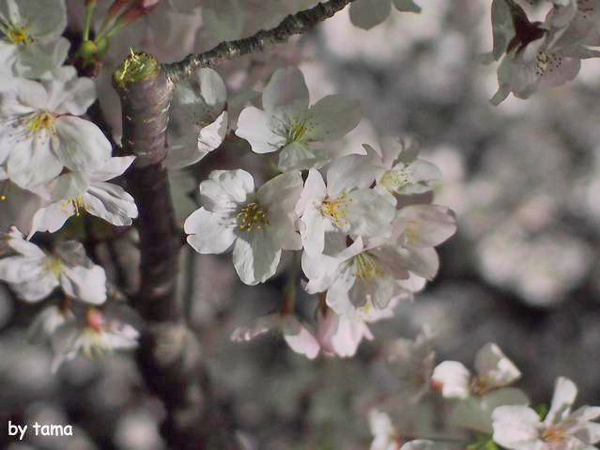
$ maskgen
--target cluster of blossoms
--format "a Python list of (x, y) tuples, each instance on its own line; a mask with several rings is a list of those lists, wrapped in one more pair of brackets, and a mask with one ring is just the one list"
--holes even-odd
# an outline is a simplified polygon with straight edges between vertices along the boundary
[[(413, 363), (412, 370), (417, 367), (422, 383), (430, 390), (451, 402), (449, 423), (476, 435), (471, 444), (466, 437), (463, 444), (468, 449), (496, 449), (500, 447), (512, 450), (564, 450), (593, 449), (593, 444), (600, 442), (600, 423), (592, 422), (600, 417), (600, 407), (582, 406), (572, 411), (578, 391), (573, 381), (560, 376), (556, 381), (554, 393), (549, 409), (543, 406), (533, 409), (526, 395), (521, 390), (508, 386), (520, 379), (521, 373), (496, 344), (488, 343), (475, 356), (476, 376), (472, 374), (463, 364), (455, 361), (445, 361), (426, 373)], [(388, 413), (378, 409), (372, 409), (369, 413), (369, 424), (374, 437), (370, 450), (447, 450), (455, 448), (454, 440), (441, 437), (437, 440), (407, 438), (393, 423)], [(433, 353), (428, 342), (420, 337), (412, 346), (392, 351), (392, 362), (396, 353), (400, 354), (405, 361), (410, 354), (429, 367)], [(421, 396), (412, 401), (413, 406)], [(423, 348), (430, 349), (424, 353)]]
[(600, 46), (600, 36), (598, 32), (598, 21), (600, 17), (600, 5), (594, 0), (547, 0), (551, 5), (544, 22), (531, 22), (522, 8), (513, 0), (494, 0), (492, 6), (493, 49), (487, 60), (501, 60), (498, 70), (499, 89), (490, 101), (497, 105), (507, 98), (511, 91), (516, 98), (526, 99), (541, 88), (558, 86), (575, 78), (580, 69), (582, 59), (600, 56), (600, 50), (593, 48)]
[[(91, 262), (80, 243), (59, 238), (52, 253), (47, 253), (36, 245), (23, 239), (24, 234), (29, 240), (38, 232), (57, 232), (71, 216), (80, 216), (85, 212), (118, 226), (129, 226), (138, 213), (133, 197), (120, 186), (108, 181), (123, 174), (133, 162), (134, 157), (112, 157), (112, 145), (97, 125), (86, 116), (87, 109), (96, 101), (96, 85), (92, 79), (78, 76), (75, 67), (67, 64), (70, 42), (62, 36), (66, 28), (67, 14), (64, 0), (0, 0), (0, 232), (5, 233), (3, 252), (9, 255), (0, 260), (0, 279), (8, 283), (20, 299), (29, 302), (37, 302), (49, 297), (57, 286), (61, 288), (59, 303), (44, 310), (32, 326), (35, 335), (50, 337), (56, 354), (55, 367), (65, 358), (69, 359), (83, 349), (87, 354), (93, 349), (129, 348), (137, 343), (137, 331), (117, 320), (109, 319), (99, 307), (107, 301), (105, 272), (103, 268)], [(86, 310), (85, 304), (94, 306)], [(117, 2), (123, 6), (128, 2)]]
[[(314, 330), (294, 315), (294, 295), (287, 295), (282, 309), (234, 332), (234, 340), (248, 340), (276, 326), (282, 330), (286, 340), (294, 350), (312, 359), (321, 351), (342, 356), (352, 356), (363, 338), (373, 338), (367, 324), (391, 316), (398, 302), (409, 299), (437, 274), (439, 262), (435, 247), (450, 237), (456, 230), (455, 218), (448, 208), (431, 204), (431, 185), (439, 176), (438, 168), (418, 158), (416, 146), (386, 137), (378, 149), (366, 145), (356, 153), (334, 158), (330, 142), (340, 139), (357, 125), (361, 117), (359, 105), (338, 95), (327, 96), (311, 106), (302, 72), (289, 66), (276, 71), (262, 93), (261, 107), (249, 106), (240, 112), (235, 134), (248, 142), (254, 152), (260, 154), (277, 153), (277, 174), (257, 189), (251, 175), (243, 170), (215, 170), (199, 187), (202, 206), (188, 217), (184, 225), (189, 244), (199, 253), (215, 254), (233, 250), (233, 264), (241, 280), (250, 286), (265, 282), (279, 272), (284, 251), (301, 251), (301, 267), (306, 278), (305, 289), (309, 294), (319, 294), (320, 301)], [(215, 126), (213, 122), (199, 131), (204, 145), (203, 131)], [(219, 122), (218, 111), (210, 119)]]

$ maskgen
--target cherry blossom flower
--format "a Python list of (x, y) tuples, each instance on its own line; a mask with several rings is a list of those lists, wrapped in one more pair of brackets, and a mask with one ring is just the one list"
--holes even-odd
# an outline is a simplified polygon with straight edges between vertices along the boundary
[(188, 242), (197, 252), (205, 254), (223, 253), (233, 246), (233, 263), (240, 278), (245, 284), (253, 285), (263, 282), (275, 274), (283, 250), (299, 250), (301, 246), (300, 238), (295, 229), (294, 207), (298, 200), (302, 187), (302, 179), (299, 172), (289, 172), (275, 177), (255, 191), (253, 177), (242, 169), (230, 171), (213, 171), (207, 180), (200, 183), (200, 197), (204, 206), (191, 214), (185, 222), (184, 229), (188, 236)]
[(6, 244), (17, 254), (0, 259), (0, 279), (7, 282), (22, 300), (29, 302), (37, 302), (47, 297), (58, 285), (67, 296), (92, 304), (102, 304), (106, 299), (106, 276), (103, 268), (94, 264), (85, 254), (85, 250), (80, 243), (72, 241), (63, 241), (58, 244), (54, 253), (50, 254), (43, 251), (36, 245), (25, 240), (14, 227), (6, 237)]
[(37, 231), (45, 231), (54, 232), (61, 228), (69, 217), (86, 212), (94, 216), (99, 217), (116, 226), (127, 226), (132, 224), (132, 219), (138, 217), (138, 211), (132, 196), (121, 187), (115, 184), (105, 182), (120, 175), (132, 164), (134, 156), (110, 158), (99, 170), (86, 173), (71, 172), (60, 176), (52, 183), (50, 196), (54, 201), (38, 210), (34, 216), (30, 236)]
[[(500, 53), (499, 41), (506, 45), (506, 53), (498, 68), (498, 78), (499, 88), (491, 100), (492, 104), (497, 105), (507, 98), (511, 91), (516, 98), (526, 99), (541, 88), (558, 86), (575, 78), (580, 69), (582, 59), (600, 56), (600, 51), (588, 48), (586, 43), (578, 41), (574, 42), (566, 36), (562, 38), (569, 23), (559, 27), (555, 26), (562, 21), (558, 21), (556, 16), (549, 14), (544, 24), (529, 21), (524, 11), (512, 0), (508, 0), (504, 3), (496, 3), (497, 7), (507, 9), (508, 13), (498, 13), (496, 17), (503, 17), (503, 28), (506, 21), (506, 15), (511, 14), (515, 35), (508, 43), (506, 38), (496, 38), (494, 52), (495, 56)], [(493, 25), (496, 29), (498, 35), (508, 36), (505, 30), (501, 31)]]
[(290, 348), (295, 352), (303, 355), (312, 360), (319, 354), (320, 346), (312, 332), (291, 313), (280, 312), (282, 313), (274, 313), (260, 317), (255, 320), (249, 325), (236, 328), (230, 338), (235, 342), (250, 341), (261, 335), (274, 329), (278, 329), (282, 332), (284, 339)]
[(252, 106), (246, 107), (239, 116), (236, 135), (248, 141), (255, 153), (264, 154), (280, 151), (278, 168), (283, 171), (294, 169), (306, 169), (322, 166), (329, 158), (325, 151), (319, 148), (315, 144), (339, 139), (356, 127), (361, 117), (360, 106), (358, 102), (346, 99), (338, 95), (332, 95), (325, 97), (309, 108), (309, 94), (302, 73), (295, 66), (276, 70), (262, 93), (262, 109)]
[(301, 197), (296, 208), (301, 220), (301, 233), (304, 250), (313, 257), (325, 252), (332, 254), (326, 245), (333, 237), (348, 234), (355, 236), (382, 236), (389, 232), (391, 223), (395, 214), (395, 209), (387, 199), (369, 187), (373, 184), (378, 169), (368, 163), (370, 158), (360, 155), (350, 155), (333, 161), (326, 171), (327, 185), (318, 169), (310, 169)]
[(521, 450), (529, 449), (550, 450), (575, 450), (590, 449), (592, 445), (600, 441), (600, 424), (591, 421), (600, 418), (600, 407), (583, 406), (572, 412), (571, 409), (577, 394), (577, 389), (574, 383), (567, 378), (559, 377), (556, 382), (554, 394), (549, 412), (543, 420), (532, 408), (525, 406), (500, 406), (493, 411), (493, 440), (498, 444), (508, 449)]
[(508, 359), (497, 345), (493, 343), (487, 343), (477, 354), (475, 360), (476, 376), (472, 376), (469, 370), (462, 363), (455, 361), (444, 361), (435, 368), (431, 380), (445, 398), (466, 398), (471, 395), (482, 395), (492, 390), (507, 386), (513, 383), (521, 377), (521, 373), (513, 363)]
[(397, 217), (392, 224), (392, 231), (389, 236), (364, 240), (360, 236), (351, 244), (333, 257), (324, 254), (313, 256), (305, 251), (302, 258), (302, 267), (309, 281), (306, 287), (307, 293), (326, 292), (326, 303), (339, 315), (353, 315), (357, 308), (371, 302), (377, 308), (384, 309), (392, 299), (411, 299), (411, 293), (424, 287), (419, 278), (432, 279), (437, 273), (439, 260), (434, 247), (448, 239), (456, 230), (455, 220), (449, 209), (435, 205), (411, 205), (400, 210)]
[(51, 367), (52, 372), (56, 372), (63, 362), (71, 360), (81, 353), (88, 358), (121, 349), (126, 350), (136, 348), (138, 344), (139, 332), (132, 326), (117, 319), (109, 318), (99, 310), (92, 308), (86, 314), (85, 321), (75, 320), (69, 321), (57, 329), (51, 338), (51, 344), (54, 354)]
[(376, 179), (377, 185), (376, 190), (381, 193), (390, 195), (394, 205), (396, 201), (394, 195), (405, 195), (420, 194), (430, 191), (432, 182), (438, 180), (441, 176), (439, 169), (433, 164), (417, 158), (419, 148), (413, 141), (383, 137), (381, 144), (381, 153), (377, 152), (374, 148), (367, 144), (362, 145), (373, 160), (372, 163), (380, 168)]
[(228, 112), (226, 108), (227, 93), (225, 84), (217, 72), (211, 69), (206, 68), (198, 70), (192, 82), (183, 82), (179, 84), (175, 92), (171, 109), (171, 117), (169, 125), (169, 136), (170, 144), (164, 164), (171, 169), (176, 169), (188, 166), (199, 161), (222, 144), (228, 130)]
[(6, 161), (6, 171), (10, 180), (24, 189), (30, 189), (49, 182), (60, 174), (65, 167), (73, 171), (91, 171), (102, 168), (110, 156), (112, 149), (109, 141), (95, 124), (76, 116), (83, 115), (95, 98), (94, 82), (87, 78), (77, 78), (73, 70), (67, 72), (64, 80), (51, 80), (40, 83), (19, 78), (11, 90), (0, 93), (0, 164)]
[(0, 0), (0, 58), (0, 76), (24, 76), (30, 78), (41, 78), (56, 71), (65, 62), (70, 45), (69, 41), (61, 36), (66, 27), (67, 18), (65, 0)]

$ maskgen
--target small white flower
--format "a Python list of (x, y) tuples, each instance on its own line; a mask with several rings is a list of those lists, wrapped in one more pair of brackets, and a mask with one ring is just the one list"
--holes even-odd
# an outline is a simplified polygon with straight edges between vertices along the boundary
[(396, 204), (395, 195), (405, 195), (420, 194), (430, 191), (432, 182), (438, 180), (441, 176), (439, 169), (434, 165), (417, 157), (418, 153), (418, 147), (414, 142), (389, 138), (383, 138), (381, 144), (381, 154), (367, 144), (363, 145), (373, 160), (373, 164), (380, 168), (376, 179), (377, 185), (376, 190), (383, 194), (391, 195), (391, 200)]
[(33, 320), (28, 330), (28, 335), (31, 341), (42, 341), (53, 335), (56, 330), (68, 322), (75, 319), (75, 316), (70, 309), (67, 308), (62, 305), (52, 305), (42, 310)]
[(550, 409), (543, 422), (534, 410), (526, 406), (500, 406), (493, 411), (493, 441), (506, 448), (516, 450), (577, 450), (590, 449), (592, 445), (600, 441), (600, 424), (591, 421), (600, 418), (600, 407), (583, 406), (571, 413), (571, 409), (577, 394), (577, 389), (574, 383), (566, 378), (561, 377), (557, 379)]
[(199, 161), (222, 144), (228, 131), (228, 113), (226, 109), (227, 93), (225, 84), (217, 72), (208, 68), (204, 68), (197, 71), (192, 82), (179, 83), (175, 92), (171, 108), (171, 118), (169, 124), (169, 148), (164, 163), (169, 169), (179, 169), (193, 164)]
[(64, 0), (0, 0), (0, 76), (23, 76), (29, 78), (41, 78), (56, 71), (63, 64), (66, 59), (70, 44), (68, 40), (60, 36), (66, 28), (67, 19), (66, 8)]
[(73, 359), (81, 353), (88, 358), (121, 349), (126, 350), (138, 347), (139, 332), (130, 325), (107, 317), (101, 312), (93, 308), (88, 311), (84, 322), (73, 320), (58, 328), (51, 338), (51, 344), (54, 354), (51, 368), (54, 373), (63, 362)]
[(377, 309), (384, 309), (393, 298), (399, 300), (412, 298), (411, 293), (420, 290), (423, 286), (421, 279), (432, 279), (437, 274), (439, 259), (434, 248), (450, 237), (456, 231), (456, 223), (453, 215), (447, 208), (435, 205), (413, 205), (401, 209), (391, 226), (392, 232), (387, 237), (364, 240), (359, 236), (352, 244), (332, 257), (325, 254), (314, 256), (305, 251), (302, 258), (302, 267), (309, 281), (306, 287), (307, 292), (314, 293), (327, 291), (326, 302), (337, 314), (344, 316), (352, 316), (357, 309), (369, 303)]
[(447, 398), (458, 398), (465, 399), (471, 395), (482, 395), (493, 390), (510, 385), (521, 377), (521, 373), (515, 365), (508, 359), (497, 345), (493, 343), (488, 343), (478, 351), (475, 361), (477, 375), (472, 377), (470, 371), (458, 361), (444, 361), (435, 368), (432, 377), (433, 384), (441, 391), (443, 396)]
[(360, 105), (355, 101), (347, 100), (337, 95), (327, 96), (309, 108), (309, 94), (302, 74), (295, 66), (276, 70), (263, 92), (262, 99), (263, 110), (250, 105), (244, 109), (239, 116), (236, 135), (248, 141), (255, 153), (263, 154), (279, 151), (279, 169), (283, 171), (294, 169), (305, 169), (322, 166), (329, 159), (324, 151), (316, 147), (315, 143), (337, 140), (356, 127), (361, 118)]
[(54, 232), (61, 228), (69, 217), (86, 212), (94, 216), (99, 217), (116, 226), (127, 226), (132, 224), (132, 219), (138, 217), (138, 211), (132, 196), (121, 187), (115, 184), (105, 182), (120, 175), (131, 165), (135, 158), (134, 156), (127, 157), (112, 157), (99, 170), (86, 173), (71, 172), (60, 176), (51, 183), (51, 197), (54, 201), (38, 210), (33, 217), (33, 223), (29, 237), (37, 231), (45, 231)]
[(78, 78), (72, 72), (68, 79), (44, 81), (40, 83), (24, 79), (18, 79), (12, 90), (0, 93), (0, 165), (6, 161), (6, 170), (9, 179), (22, 188), (30, 189), (49, 182), (60, 174), (65, 167), (72, 171), (93, 171), (101, 168), (111, 156), (111, 144), (96, 125), (77, 116), (83, 115), (95, 98), (94, 82), (87, 78)]
[(203, 207), (191, 214), (185, 222), (184, 229), (188, 236), (188, 243), (199, 253), (208, 254), (223, 253), (233, 246), (233, 260), (236, 271), (243, 282), (251, 286), (265, 281), (275, 274), (283, 250), (299, 250), (301, 246), (300, 238), (295, 229), (295, 219), (294, 208), (298, 200), (302, 187), (302, 179), (299, 172), (290, 172), (277, 176), (266, 183), (255, 192), (253, 177), (242, 169), (232, 171), (213, 171), (208, 179), (200, 184), (200, 194)]
[(311, 331), (296, 318), (293, 314), (283, 313), (273, 313), (254, 320), (252, 324), (236, 328), (232, 334), (231, 339), (236, 342), (249, 341), (262, 334), (277, 328), (282, 332), (284, 339), (290, 348), (295, 352), (303, 355), (312, 360), (317, 357), (320, 350), (319, 344)]
[(370, 188), (379, 169), (369, 163), (371, 158), (360, 155), (349, 155), (334, 161), (328, 168), (326, 175), (327, 185), (318, 169), (310, 170), (296, 209), (301, 219), (301, 233), (304, 250), (311, 256), (316, 256), (322, 253), (333, 254), (326, 244), (332, 239), (347, 235), (360, 236), (383, 236), (389, 233), (391, 224), (395, 214), (395, 208), (385, 197)]
[[(553, 87), (558, 86), (574, 79), (581, 67), (581, 59), (600, 56), (600, 51), (589, 49), (585, 42), (574, 41), (564, 34), (569, 23), (552, 14), (548, 15), (544, 24), (530, 22), (522, 9), (513, 2), (504, 4), (497, 4), (499, 8), (506, 8), (507, 12), (496, 15), (506, 21), (506, 14), (511, 14), (514, 23), (520, 24), (514, 28), (514, 36), (508, 43), (506, 38), (501, 39), (502, 45), (506, 45), (506, 53), (498, 68), (498, 77), (499, 89), (491, 100), (492, 104), (497, 105), (506, 99), (511, 92), (516, 98), (526, 99), (543, 87)], [(494, 50), (495, 55), (501, 52), (497, 46)], [(503, 31), (505, 37), (510, 36)], [(500, 45), (498, 41), (494, 44)]]
[(20, 298), (28, 302), (35, 302), (44, 299), (59, 285), (67, 296), (92, 304), (102, 304), (106, 299), (106, 276), (103, 268), (92, 263), (86, 256), (82, 244), (72, 241), (64, 241), (59, 243), (54, 254), (48, 254), (34, 244), (24, 240), (21, 234), (14, 227), (6, 237), (6, 244), (17, 254), (0, 259), (0, 279), (7, 282)]

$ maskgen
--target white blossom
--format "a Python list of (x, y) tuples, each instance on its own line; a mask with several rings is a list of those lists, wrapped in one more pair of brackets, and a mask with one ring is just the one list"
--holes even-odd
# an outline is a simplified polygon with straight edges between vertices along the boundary
[(444, 397), (465, 399), (471, 395), (481, 395), (493, 390), (510, 385), (521, 377), (521, 373), (515, 365), (507, 358), (499, 347), (493, 343), (488, 343), (478, 351), (475, 360), (476, 376), (472, 376), (470, 371), (462, 364), (456, 361), (444, 361), (435, 368), (432, 377), (433, 383), (441, 392)]
[(136, 348), (138, 344), (139, 332), (132, 326), (116, 319), (108, 318), (101, 312), (93, 308), (87, 311), (85, 321), (72, 320), (57, 329), (51, 338), (51, 344), (54, 355), (51, 368), (54, 373), (63, 362), (71, 360), (81, 353), (88, 358), (121, 349), (126, 350)]
[(95, 264), (86, 256), (82, 244), (72, 241), (64, 241), (59, 243), (54, 253), (50, 254), (43, 251), (36, 245), (25, 240), (14, 227), (6, 237), (6, 244), (17, 254), (0, 259), (0, 279), (7, 282), (20, 298), (28, 302), (35, 302), (46, 298), (58, 285), (67, 296), (92, 304), (102, 304), (106, 299), (106, 276), (103, 268)]
[(275, 274), (283, 250), (298, 250), (301, 246), (300, 238), (295, 229), (295, 219), (294, 208), (298, 200), (302, 186), (302, 179), (299, 172), (289, 172), (275, 177), (255, 191), (253, 177), (242, 169), (232, 171), (213, 171), (208, 179), (200, 184), (200, 195), (203, 207), (191, 214), (185, 222), (184, 229), (188, 236), (188, 243), (199, 253), (208, 254), (223, 253), (233, 246), (233, 263), (240, 278), (245, 284), (253, 285), (263, 282)]
[(61, 228), (69, 217), (86, 212), (94, 216), (99, 217), (116, 226), (127, 226), (132, 224), (132, 219), (138, 217), (138, 211), (132, 196), (121, 187), (107, 181), (120, 175), (130, 166), (135, 158), (134, 156), (109, 158), (99, 170), (85, 173), (77, 172), (71, 172), (60, 176), (51, 183), (50, 194), (52, 201), (37, 211), (34, 216), (30, 236), (37, 231), (45, 231), (54, 232)]
[(300, 231), (304, 250), (313, 257), (322, 253), (333, 254), (327, 243), (332, 239), (347, 235), (358, 236), (383, 236), (389, 233), (396, 210), (385, 197), (370, 188), (374, 181), (378, 169), (369, 163), (369, 158), (361, 155), (348, 155), (331, 163), (326, 172), (327, 185), (318, 169), (310, 170), (296, 209), (301, 219)]
[(442, 177), (439, 169), (433, 164), (417, 158), (419, 149), (415, 142), (408, 140), (402, 140), (385, 137), (381, 141), (381, 153), (379, 153), (371, 146), (364, 144), (366, 151), (372, 158), (372, 164), (376, 165), (379, 169), (376, 179), (377, 192), (390, 195), (395, 205), (395, 195), (404, 195), (421, 194), (432, 190), (432, 183)]
[(255, 153), (264, 154), (280, 151), (278, 167), (283, 171), (294, 169), (306, 169), (323, 165), (329, 158), (326, 152), (315, 144), (339, 139), (356, 127), (361, 118), (360, 105), (355, 101), (345, 99), (337, 94), (325, 97), (309, 108), (309, 94), (302, 73), (295, 66), (276, 70), (262, 93), (262, 109), (252, 106), (246, 107), (239, 116), (236, 135), (248, 141)]
[(28, 235), (31, 231), (34, 213), (42, 206), (44, 201), (40, 196), (34, 193), (20, 188), (9, 180), (7, 175), (4, 169), (0, 167), (0, 233), (7, 233), (13, 225), (22, 233)]
[[(502, 17), (503, 23), (506, 23), (506, 14), (511, 14), (514, 22), (520, 24), (514, 28), (515, 35), (508, 43), (503, 38), (502, 43), (507, 45), (505, 49), (506, 53), (498, 68), (498, 78), (499, 88), (491, 100), (492, 104), (497, 105), (503, 101), (512, 92), (515, 97), (525, 99), (529, 97), (541, 88), (558, 86), (575, 78), (581, 67), (581, 59), (600, 56), (600, 51), (589, 49), (585, 42), (574, 41), (564, 34), (569, 24), (558, 21), (556, 16), (549, 14), (543, 24), (530, 22), (522, 9), (512, 1), (498, 4), (497, 8), (506, 8), (507, 12), (492, 17)], [(497, 46), (493, 53), (500, 53)]]
[(559, 377), (556, 382), (554, 393), (550, 409), (543, 420), (532, 408), (525, 406), (500, 406), (493, 411), (493, 441), (506, 448), (516, 450), (575, 450), (590, 449), (592, 445), (600, 441), (600, 424), (591, 421), (600, 418), (600, 407), (583, 406), (572, 412), (571, 410), (577, 394), (577, 389), (574, 383), (567, 378)]
[(65, 79), (44, 81), (40, 83), (20, 78), (11, 89), (0, 94), (0, 164), (5, 162), (6, 171), (10, 180), (22, 188), (30, 189), (49, 182), (60, 174), (65, 167), (72, 171), (92, 171), (101, 168), (111, 155), (111, 144), (96, 125), (77, 116), (82, 116), (95, 99), (94, 81), (87, 78), (78, 78), (70, 70)]
[(17, 76), (22, 76), (30, 78), (40, 78), (52, 75), (66, 60), (70, 44), (68, 40), (60, 36), (66, 28), (67, 18), (65, 0), (0, 0), (0, 77), (6, 83), (6, 77)]

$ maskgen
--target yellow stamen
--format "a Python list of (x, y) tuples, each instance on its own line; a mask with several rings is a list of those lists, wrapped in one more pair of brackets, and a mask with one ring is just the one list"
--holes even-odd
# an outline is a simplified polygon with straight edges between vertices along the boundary
[(410, 166), (402, 166), (400, 167), (396, 167), (392, 169), (385, 172), (381, 179), (379, 183), (386, 188), (389, 192), (398, 192), (407, 186), (413, 183), (412, 178), (412, 171)]
[(551, 426), (545, 430), (542, 434), (542, 440), (548, 443), (559, 443), (565, 440), (567, 436), (567, 432), (560, 428), (555, 426), (553, 427)]
[(61, 205), (63, 209), (61, 209), (61, 213), (65, 215), (71, 215), (73, 211), (77, 217), (81, 216), (80, 211), (90, 211), (90, 207), (84, 200), (83, 196), (78, 196), (68, 200), (61, 201)]
[(49, 271), (58, 279), (60, 278), (61, 268), (61, 262), (59, 258), (52, 257), (48, 257), (45, 262), (46, 267), (48, 271)]
[(28, 31), (29, 29), (28, 27), (24, 28), (13, 27), (8, 30), (6, 35), (8, 39), (12, 44), (17, 45), (24, 45), (32, 43), (33, 41)]
[(55, 129), (55, 124), (56, 118), (53, 114), (48, 111), (43, 111), (29, 116), (24, 120), (24, 124), (29, 128), (30, 133), (36, 136), (42, 131), (47, 130), (54, 134), (56, 130)]
[(254, 229), (261, 229), (269, 225), (268, 210), (256, 202), (252, 202), (242, 207), (236, 216), (237, 222), (241, 231), (251, 231)]
[(300, 142), (308, 130), (307, 122), (304, 121), (300, 122), (294, 122), (288, 131), (287, 139), (288, 137), (288, 143), (295, 142)]
[(363, 281), (371, 281), (375, 279), (380, 278), (383, 274), (383, 272), (376, 261), (372, 256), (365, 252), (361, 253), (354, 258), (354, 273), (357, 279)]
[(345, 193), (334, 199), (326, 197), (321, 204), (320, 209), (322, 217), (329, 217), (336, 225), (341, 226), (348, 223), (347, 213), (347, 209), (348, 205), (351, 200), (347, 198)]

